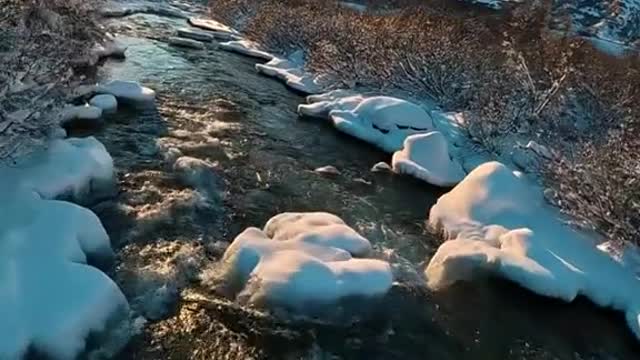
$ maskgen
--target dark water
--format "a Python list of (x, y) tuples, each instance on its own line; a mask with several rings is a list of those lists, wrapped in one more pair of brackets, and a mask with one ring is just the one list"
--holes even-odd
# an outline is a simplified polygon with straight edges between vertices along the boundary
[[(376, 249), (395, 260), (403, 259), (408, 268), (407, 280), (419, 275), (439, 241), (423, 228), (429, 209), (443, 191), (405, 177), (371, 173), (369, 169), (377, 162), (389, 160), (388, 156), (364, 144), (342, 135), (318, 120), (299, 119), (294, 109), (304, 100), (278, 83), (255, 73), (255, 60), (210, 48), (204, 51), (174, 49), (160, 40), (176, 26), (187, 26), (183, 20), (140, 14), (110, 22), (109, 27), (127, 35), (128, 57), (124, 62), (107, 62), (100, 76), (138, 81), (158, 91), (158, 109), (124, 109), (96, 135), (105, 144), (116, 162), (121, 191), (115, 200), (95, 206), (119, 251), (119, 264), (112, 274), (137, 310), (149, 289), (171, 281), (182, 293), (170, 312), (149, 323), (144, 333), (136, 338), (121, 357), (132, 359), (247, 359), (251, 358), (290, 359), (639, 359), (640, 349), (618, 314), (601, 310), (584, 301), (568, 304), (541, 298), (502, 281), (489, 279), (471, 284), (462, 284), (434, 295), (409, 282), (400, 284), (362, 319), (329, 324), (288, 320), (239, 307), (200, 288), (196, 273), (216, 261), (225, 242), (229, 242), (247, 226), (262, 226), (270, 217), (284, 211), (328, 211), (338, 215), (373, 242)], [(181, 182), (163, 160), (167, 147), (179, 148), (183, 154), (215, 164), (215, 178), (223, 200), (209, 201)], [(330, 164), (342, 171), (340, 175), (328, 177), (313, 173), (313, 169)]]

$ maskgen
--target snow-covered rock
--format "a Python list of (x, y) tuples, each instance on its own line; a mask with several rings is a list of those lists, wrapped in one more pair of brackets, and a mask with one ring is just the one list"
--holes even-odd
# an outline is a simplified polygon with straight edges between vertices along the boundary
[(144, 104), (154, 103), (155, 99), (155, 92), (151, 89), (142, 86), (135, 82), (119, 80), (113, 80), (103, 84), (96, 86), (96, 92), (106, 94), (110, 94), (124, 102)]
[(338, 175), (341, 173), (336, 167), (329, 165), (321, 167), (315, 169), (314, 172), (325, 175)]
[(108, 94), (100, 94), (102, 95), (97, 95), (92, 98), (89, 102), (91, 106), (101, 109), (103, 113), (112, 113), (117, 111), (118, 105), (116, 97), (112, 95)]
[(329, 119), (338, 130), (376, 146), (385, 151), (392, 153), (402, 148), (405, 139), (410, 135), (418, 133), (431, 132), (434, 128), (433, 123), (428, 113), (419, 106), (407, 101), (395, 98), (383, 96), (366, 97), (352, 110), (335, 109), (329, 112)]
[(190, 39), (202, 42), (211, 42), (214, 40), (214, 36), (205, 32), (201, 31), (199, 31), (187, 28), (181, 28), (177, 30), (177, 35), (181, 37)]
[(60, 125), (64, 126), (79, 122), (84, 125), (97, 126), (103, 122), (101, 120), (103, 112), (101, 108), (91, 105), (86, 104), (81, 106), (70, 106), (63, 108), (59, 116), (60, 120)]
[(595, 247), (593, 238), (566, 226), (557, 210), (547, 205), (540, 191), (536, 190), (521, 173), (512, 171), (500, 163), (490, 162), (478, 167), (450, 192), (441, 197), (431, 210), (429, 220), (432, 226), (443, 231), (447, 240), (432, 258), (425, 272), (428, 285), (433, 289), (439, 289), (461, 280), (468, 280), (484, 272), (498, 275), (538, 294), (572, 302), (578, 295), (584, 295), (596, 304), (624, 312), (629, 326), (636, 336), (640, 337), (640, 281), (635, 274)]
[(305, 116), (328, 119), (330, 110), (353, 110), (365, 99), (363, 96), (344, 91), (345, 90), (336, 90), (319, 96), (314, 96), (314, 95), (307, 97), (308, 104), (302, 104), (298, 106), (298, 114)]
[(119, 42), (116, 38), (108, 38), (104, 43), (100, 44), (96, 44), (92, 50), (92, 55), (99, 59), (110, 57), (117, 58), (126, 58), (125, 52), (126, 54), (127, 47)]
[(192, 26), (202, 29), (218, 33), (224, 33), (236, 35), (240, 35), (238, 31), (228, 26), (217, 21), (210, 19), (205, 19), (192, 17), (188, 19), (188, 23)]
[(250, 228), (238, 236), (226, 251), (223, 257), (225, 277), (228, 281), (239, 283), (241, 289), (238, 298), (253, 304), (283, 306), (300, 311), (305, 311), (314, 305), (330, 305), (348, 296), (376, 297), (384, 295), (390, 288), (393, 280), (390, 265), (384, 261), (362, 258), (356, 258), (352, 256), (364, 257), (371, 253), (371, 244), (337, 217), (326, 213), (285, 213), (274, 217), (266, 225), (264, 229)]
[(170, 37), (166, 40), (169, 44), (174, 46), (188, 48), (192, 49), (201, 50), (205, 49), (205, 45), (200, 41), (195, 40), (187, 38), (179, 37)]
[(288, 87), (306, 94), (314, 94), (321, 93), (323, 89), (329, 84), (328, 80), (324, 77), (314, 75), (304, 70), (304, 55), (302, 51), (296, 51), (287, 59), (275, 57), (265, 64), (256, 64), (256, 70), (261, 73), (278, 79), (284, 82)]
[(378, 173), (388, 172), (392, 172), (393, 170), (391, 166), (385, 162), (381, 162), (377, 163), (371, 168), (371, 172)]
[(45, 199), (66, 198), (82, 203), (90, 201), (89, 195), (94, 198), (110, 194), (114, 189), (114, 172), (113, 161), (103, 145), (93, 137), (86, 138), (73, 138), (52, 141), (46, 150), (35, 153), (29, 158), (15, 166), (7, 167), (0, 167), (0, 187), (4, 189), (19, 189), (29, 192), (35, 192)]
[(220, 49), (237, 53), (248, 56), (266, 60), (269, 61), (275, 57), (273, 55), (263, 50), (260, 45), (252, 41), (244, 39), (245, 40), (236, 40), (220, 43)]
[[(107, 234), (96, 215), (86, 209), (67, 202), (41, 199), (38, 195), (25, 189), (2, 186), (0, 190), (0, 202), (2, 209), (0, 220), (0, 318), (0, 359), (21, 359), (29, 348), (55, 359), (72, 359), (85, 349), (87, 337), (91, 334), (104, 341), (97, 345), (107, 346), (101, 350), (113, 355), (124, 345), (129, 334), (121, 328), (127, 328), (129, 311), (127, 301), (115, 283), (100, 271), (86, 263), (99, 263), (112, 260), (114, 256)], [(43, 181), (51, 180), (51, 174), (42, 173)]]
[(435, 131), (425, 134), (420, 134), (412, 135), (406, 138), (403, 149), (394, 153), (392, 160), (393, 171), (397, 173), (410, 175), (434, 185), (447, 187), (457, 185), (466, 175), (462, 167), (456, 160), (452, 159), (449, 153), (449, 146), (446, 139), (440, 132)]

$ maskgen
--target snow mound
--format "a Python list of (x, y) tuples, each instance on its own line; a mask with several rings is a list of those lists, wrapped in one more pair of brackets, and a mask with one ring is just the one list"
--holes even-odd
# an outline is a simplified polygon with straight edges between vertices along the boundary
[(236, 40), (220, 43), (220, 49), (233, 52), (252, 57), (263, 59), (269, 61), (275, 57), (273, 55), (261, 49), (260, 45), (252, 41), (244, 39), (245, 40)]
[(135, 82), (118, 80), (114, 80), (98, 86), (97, 85), (96, 92), (104, 94), (110, 94), (125, 102), (146, 104), (147, 103), (153, 103), (155, 100), (155, 92), (151, 89), (142, 86)]
[(328, 81), (324, 77), (316, 76), (304, 70), (304, 55), (300, 50), (291, 55), (288, 59), (284, 59), (275, 57), (266, 64), (256, 64), (256, 70), (261, 73), (283, 81), (288, 87), (306, 94), (316, 94), (322, 92), (322, 89), (328, 85)]
[(114, 181), (114, 172), (113, 161), (103, 145), (93, 137), (86, 138), (73, 138), (52, 141), (46, 150), (34, 154), (22, 163), (12, 167), (0, 167), (0, 186), (4, 189), (13, 188), (37, 193), (44, 199), (66, 198), (83, 203), (87, 202), (89, 193), (93, 197), (98, 197), (113, 191)]
[(91, 105), (86, 104), (79, 106), (69, 106), (62, 109), (60, 116), (60, 125), (65, 126), (74, 123), (79, 122), (90, 125), (97, 125), (101, 123), (101, 118), (103, 114), (103, 110), (99, 107)]
[(111, 343), (117, 347), (124, 345), (120, 327), (128, 322), (128, 305), (124, 296), (115, 283), (97, 269), (86, 264), (89, 259), (92, 263), (111, 261), (114, 256), (107, 234), (98, 219), (91, 211), (70, 203), (51, 200), (43, 200), (31, 192), (3, 188), (0, 198), (4, 214), (0, 217), (0, 284), (0, 344), (0, 359), (21, 359), (30, 347), (55, 359), (72, 359), (85, 349), (85, 341), (90, 332), (99, 336), (102, 345)]
[(404, 149), (395, 153), (392, 159), (392, 164), (394, 172), (401, 174), (406, 174), (410, 175), (434, 185), (446, 187), (455, 185), (464, 179), (465, 173), (460, 164), (450, 156), (446, 138), (439, 132), (436, 131), (425, 134), (412, 135), (406, 138), (404, 145)]
[(93, 97), (90, 101), (90, 105), (96, 107), (100, 109), (105, 113), (112, 113), (117, 111), (118, 105), (116, 97), (112, 95), (106, 94), (100, 94), (102, 95), (97, 95)]
[(385, 96), (379, 96), (365, 97), (361, 95), (354, 95), (347, 91), (335, 91), (323, 95), (307, 98), (314, 103), (299, 106), (298, 112), (303, 115), (326, 118), (339, 130), (352, 136), (374, 145), (387, 152), (392, 153), (403, 148), (404, 141), (409, 135), (433, 131), (434, 127), (431, 117), (424, 109), (417, 105), (404, 100)]
[(635, 274), (595, 247), (594, 242), (585, 235), (564, 225), (557, 211), (547, 206), (541, 193), (534, 190), (521, 173), (512, 171), (500, 163), (490, 162), (478, 167), (450, 192), (441, 197), (431, 210), (429, 220), (432, 226), (443, 230), (447, 239), (431, 260), (425, 272), (429, 288), (439, 289), (461, 280), (469, 280), (478, 273), (486, 272), (503, 277), (541, 295), (571, 301), (579, 295), (584, 295), (598, 305), (624, 311), (629, 327), (640, 338), (640, 281)]
[(372, 251), (370, 242), (348, 226), (337, 216), (325, 213), (285, 213), (274, 217), (266, 224), (264, 230), (249, 228), (239, 235), (224, 253), (223, 260), (225, 267), (225, 278), (233, 282), (239, 282), (241, 290), (237, 298), (252, 304), (282, 306), (301, 311), (319, 305), (330, 305), (346, 297), (375, 297), (384, 295), (390, 288), (393, 280), (390, 265), (384, 261), (362, 258), (352, 258), (367, 256)]

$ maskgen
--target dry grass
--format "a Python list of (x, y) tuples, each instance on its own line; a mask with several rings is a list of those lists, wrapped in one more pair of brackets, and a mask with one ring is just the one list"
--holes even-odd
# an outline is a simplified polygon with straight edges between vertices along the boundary
[[(468, 132), (471, 138), (490, 151), (501, 152), (506, 139), (518, 134), (551, 146), (561, 156), (543, 166), (544, 182), (557, 192), (557, 204), (564, 210), (611, 239), (640, 243), (640, 140), (640, 59), (634, 53), (623, 59), (600, 53), (584, 40), (548, 30), (552, 12), (550, 1), (520, 7), (497, 18), (445, 9), (440, 1), (429, 7), (407, 0), (400, 5), (401, 11), (359, 13), (340, 7), (336, 2), (303, 0), (211, 0), (212, 15), (237, 26), (239, 18), (246, 35), (274, 51), (287, 54), (297, 49), (305, 50), (310, 70), (335, 75), (346, 87), (361, 86), (385, 90), (403, 89), (419, 97), (432, 99), (446, 109), (465, 111), (469, 120)], [(560, 16), (555, 12), (552, 18), (557, 25)], [(379, 5), (383, 1), (370, 1)]]
[(51, 109), (59, 104), (57, 97), (61, 86), (77, 76), (78, 65), (101, 35), (92, 17), (92, 11), (96, 1), (66, 0), (0, 0), (0, 62), (2, 66), (0, 70), (0, 161), (4, 161), (28, 152), (43, 141), (54, 120)]

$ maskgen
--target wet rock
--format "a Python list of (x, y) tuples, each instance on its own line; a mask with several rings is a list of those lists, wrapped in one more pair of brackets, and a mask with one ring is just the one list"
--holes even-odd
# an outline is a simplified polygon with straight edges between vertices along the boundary
[(376, 164), (371, 168), (371, 172), (378, 173), (384, 173), (382, 172), (391, 173), (392, 171), (392, 169), (390, 165), (384, 162), (380, 162)]
[(173, 169), (181, 182), (188, 186), (190, 186), (208, 196), (208, 199), (215, 201), (220, 201), (222, 197), (222, 192), (219, 185), (220, 181), (214, 170), (214, 165), (204, 160), (186, 156), (184, 156), (177, 159), (173, 165)]
[(211, 34), (206, 33), (202, 31), (199, 31), (186, 28), (182, 28), (177, 30), (177, 32), (178, 36), (202, 42), (211, 42), (215, 39), (214, 38)]
[(179, 298), (179, 294), (177, 289), (175, 286), (166, 284), (146, 294), (140, 299), (138, 299), (142, 311), (144, 316), (145, 317), (150, 320), (159, 320), (168, 316), (175, 306)]
[(118, 105), (116, 97), (112, 95), (108, 94), (100, 94), (102, 95), (97, 95), (92, 98), (89, 103), (92, 106), (101, 109), (103, 113), (113, 113), (117, 111)]
[(524, 171), (529, 171), (533, 169), (537, 168), (538, 164), (535, 154), (528, 150), (519, 146), (514, 146), (511, 155), (511, 159), (514, 164)]
[(314, 172), (319, 174), (326, 175), (340, 175), (341, 173), (336, 167), (329, 165), (327, 166), (321, 167), (314, 170)]
[(99, 126), (103, 123), (101, 119), (103, 112), (100, 108), (86, 104), (82, 106), (71, 106), (64, 109), (60, 115), (60, 125), (67, 127), (80, 126), (88, 126), (92, 127)]
[(537, 155), (547, 159), (552, 159), (553, 155), (551, 151), (545, 146), (541, 145), (534, 141), (528, 141), (530, 142), (526, 145), (526, 149), (528, 149), (532, 151), (537, 154)]
[(172, 37), (168, 38), (168, 40), (169, 45), (180, 47), (194, 49), (199, 50), (203, 50), (205, 47), (203, 43), (202, 42), (186, 38), (176, 37)]

